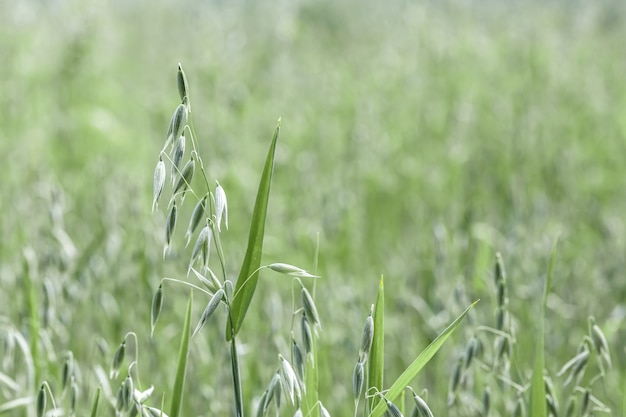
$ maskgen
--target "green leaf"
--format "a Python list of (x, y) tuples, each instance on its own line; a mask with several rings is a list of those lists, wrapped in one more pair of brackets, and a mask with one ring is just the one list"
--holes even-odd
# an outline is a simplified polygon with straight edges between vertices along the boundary
[(250, 227), (247, 249), (237, 281), (234, 293), (238, 295), (233, 299), (230, 308), (230, 316), (226, 328), (226, 340), (230, 341), (233, 335), (239, 331), (254, 294), (256, 288), (261, 260), (266, 216), (271, 182), (273, 171), (275, 150), (281, 123), (279, 118), (268, 153), (257, 193), (255, 204)]
[[(472, 304), (456, 319), (432, 342), (426, 347), (397, 379), (386, 393), (385, 397), (392, 402), (399, 396), (421, 370), (430, 360), (442, 346), (447, 339), (458, 326), (469, 311), (478, 301)], [(387, 408), (384, 402), (379, 402), (377, 406), (371, 411), (370, 417), (381, 417)]]
[(97, 417), (98, 408), (100, 395), (101, 389), (99, 386), (96, 391), (91, 413), (91, 417)]
[(179, 417), (182, 403), (183, 393), (189, 349), (190, 331), (190, 326), (192, 303), (193, 296), (191, 292), (190, 293), (186, 313), (180, 345), (179, 349), (178, 362), (176, 377), (173, 388), (172, 401), (169, 416), (172, 417)]
[[(368, 362), (367, 388), (366, 393), (370, 393), (374, 391), (369, 389), (374, 388), (377, 393), (383, 390), (384, 362), (384, 279), (382, 275), (379, 282), (378, 293), (373, 315), (374, 323), (374, 334)], [(367, 400), (368, 408), (368, 412), (376, 406), (381, 399), (377, 396), (372, 396)]]
[(546, 393), (544, 379), (543, 380), (545, 366), (544, 361), (544, 339), (545, 317), (548, 297), (551, 285), (556, 257), (558, 244), (558, 238), (557, 238), (552, 249), (544, 290), (541, 308), (541, 315), (539, 323), (539, 334), (537, 340), (533, 373), (530, 390), (530, 414), (534, 417), (547, 417)]

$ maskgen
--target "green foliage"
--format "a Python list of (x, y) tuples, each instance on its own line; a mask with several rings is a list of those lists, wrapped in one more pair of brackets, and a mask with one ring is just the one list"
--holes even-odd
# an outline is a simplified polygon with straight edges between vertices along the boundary
[(235, 291), (236, 296), (232, 301), (230, 309), (232, 323), (228, 323), (226, 327), (227, 340), (231, 339), (233, 335), (236, 335), (242, 323), (251, 302), (255, 291), (261, 262), (266, 216), (273, 171), (275, 150), (280, 129), (280, 119), (274, 133), (266, 159), (258, 189), (250, 227), (247, 249), (236, 284)]
[(187, 371), (187, 365), (189, 353), (190, 327), (193, 295), (190, 291), (181, 337), (178, 358), (178, 362), (176, 375), (172, 390), (172, 397), (169, 417), (178, 417), (181, 413), (181, 408), (183, 401), (183, 394), (185, 383), (185, 379)]

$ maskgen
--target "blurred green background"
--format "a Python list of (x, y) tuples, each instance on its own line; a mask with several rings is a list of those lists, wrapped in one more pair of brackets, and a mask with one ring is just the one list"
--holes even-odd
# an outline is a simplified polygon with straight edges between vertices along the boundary
[[(227, 262), (234, 280), (244, 252), (251, 211), (264, 158), (277, 118), (283, 118), (265, 237), (264, 262), (288, 262), (312, 270), (319, 235), (318, 304), (324, 327), (320, 335), (322, 399), (333, 415), (352, 414), (351, 378), (363, 324), (383, 273), (387, 292), (387, 365), (390, 382), (471, 301), (482, 298), (473, 317), (416, 380), (416, 389), (428, 388), (433, 411), (443, 413), (452, 365), (476, 324), (492, 321), (495, 303), (492, 273), (495, 251), (501, 251), (507, 267), (511, 309), (517, 334), (517, 379), (529, 381), (542, 287), (550, 251), (558, 235), (561, 240), (547, 318), (547, 369), (553, 374), (574, 354), (587, 326), (587, 316), (594, 315), (610, 340), (615, 365), (599, 395), (620, 416), (625, 359), (626, 151), (626, 8), (623, 2), (419, 1), (220, 1), (100, 2), (27, 0), (0, 3), (0, 155), (0, 315), (26, 334), (27, 312), (23, 284), (22, 251), (31, 246), (37, 255), (36, 291), (42, 304), (44, 284), (50, 287), (52, 318), (41, 339), (47, 379), (57, 385), (64, 351), (72, 350), (80, 366), (84, 389), (80, 401), (86, 411), (97, 383), (94, 368), (107, 368), (114, 350), (128, 330), (138, 333), (142, 385), (156, 385), (156, 405), (171, 388), (187, 291), (168, 286), (163, 314), (154, 338), (149, 340), (151, 298), (161, 276), (184, 277), (189, 252), (181, 247), (189, 207), (180, 221), (172, 257), (162, 261), (165, 213), (150, 213), (153, 170), (164, 142), (168, 121), (179, 100), (176, 85), (177, 63), (182, 62), (189, 80), (194, 121), (208, 175), (223, 184), (229, 199), (230, 230), (222, 237)], [(288, 353), (292, 285), (281, 277), (265, 274), (242, 333), (246, 399), (261, 395), (277, 365), (276, 352)], [(184, 416), (228, 415), (231, 411), (228, 356), (220, 317), (193, 340)], [(19, 361), (2, 371), (21, 382)], [(198, 297), (193, 313), (198, 317), (205, 303)]]

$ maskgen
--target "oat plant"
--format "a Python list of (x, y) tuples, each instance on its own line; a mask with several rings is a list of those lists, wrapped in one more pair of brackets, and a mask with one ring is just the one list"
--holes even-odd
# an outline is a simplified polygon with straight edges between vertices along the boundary
[[(261, 177), (252, 216), (246, 251), (236, 282), (229, 281), (221, 243), (222, 235), (228, 228), (228, 205), (225, 191), (217, 180), (213, 189), (200, 154), (198, 136), (194, 130), (188, 82), (181, 65), (178, 67), (178, 88), (181, 101), (172, 114), (163, 147), (159, 155), (154, 172), (152, 209), (157, 210), (167, 193), (165, 233), (163, 256), (167, 257), (175, 246), (182, 246), (174, 237), (183, 204), (194, 204), (185, 235), (186, 246), (194, 240), (187, 268), (187, 277), (192, 276), (198, 280), (197, 284), (184, 280), (166, 277), (161, 280), (152, 300), (151, 329), (153, 335), (164, 301), (164, 284), (171, 283), (187, 286), (207, 299), (207, 304), (193, 331), (189, 331), (192, 298), (190, 294), (180, 347), (177, 372), (172, 394), (169, 417), (180, 416), (190, 338), (195, 337), (222, 306), (225, 311), (225, 341), (229, 344), (233, 389), (234, 412), (237, 417), (244, 417), (244, 402), (238, 352), (239, 334), (258, 282), (260, 271), (269, 270), (293, 277), (294, 286), (298, 289), (300, 302), (296, 308), (295, 295), (291, 333), (291, 352), (278, 353), (277, 367), (261, 400), (256, 406), (256, 416), (265, 416), (272, 407), (277, 415), (286, 402), (294, 414), (310, 417), (331, 415), (318, 397), (318, 367), (316, 341), (322, 326), (314, 297), (302, 280), (319, 278), (303, 269), (286, 263), (261, 264), (265, 223), (277, 141), (280, 129), (280, 119), (272, 138)], [(378, 296), (366, 321), (354, 378), (355, 410), (356, 416), (361, 395), (366, 397), (364, 416), (403, 415), (394, 403), (404, 398), (406, 388), (426, 363), (430, 360), (460, 323), (473, 305), (469, 307), (422, 352), (391, 385), (384, 387), (384, 286), (381, 278)], [(422, 397), (416, 396), (416, 414), (428, 409)], [(299, 321), (300, 340), (295, 339), (295, 318)], [(172, 184), (170, 194), (165, 192), (168, 173)], [(213, 251), (217, 256), (217, 262), (209, 262)], [(186, 152), (187, 143), (192, 144), (188, 157)], [(200, 175), (200, 186), (193, 180)]]

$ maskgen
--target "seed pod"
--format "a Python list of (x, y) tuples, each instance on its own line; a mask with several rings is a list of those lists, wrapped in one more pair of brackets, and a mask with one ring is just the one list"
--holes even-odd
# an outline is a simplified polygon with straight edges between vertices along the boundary
[(118, 413), (120, 413), (126, 410), (126, 399), (127, 401), (126, 386), (125, 381), (123, 381), (120, 385), (120, 386), (117, 392), (116, 399), (116, 404), (115, 408)]
[(359, 354), (360, 361), (364, 363), (367, 361), (371, 348), (373, 340), (374, 332), (374, 321), (371, 312), (366, 320), (362, 335), (361, 342), (361, 346)]
[(485, 417), (489, 415), (491, 403), (491, 394), (489, 386), (486, 386), (484, 391), (483, 393), (482, 400), (483, 412), (482, 416)]
[(116, 379), (119, 373), (119, 369), (121, 365), (124, 360), (125, 355), (126, 343), (124, 339), (116, 351), (113, 360), (110, 371), (110, 379)]
[(183, 129), (185, 123), (187, 119), (188, 111), (187, 107), (182, 103), (177, 106), (172, 119), (171, 132), (174, 138), (178, 137)]
[(464, 358), (464, 363), (465, 369), (469, 368), (473, 360), (475, 353), (477, 345), (476, 338), (472, 337), (468, 342), (466, 346)]
[(386, 415), (390, 417), (404, 417), (403, 415), (397, 406), (391, 402), (387, 400), (385, 400), (387, 405)]
[(211, 229), (206, 225), (200, 232), (197, 239), (192, 251), (191, 259), (189, 265), (188, 276), (192, 266), (200, 254), (202, 253), (204, 257), (204, 265), (208, 264), (208, 259), (210, 240), (212, 237), (212, 233)]
[(165, 169), (165, 165), (161, 157), (160, 157), (158, 162), (155, 168), (154, 174), (153, 185), (153, 198), (152, 211), (154, 212), (158, 207), (158, 201), (162, 193), (164, 187), (166, 174)]
[(133, 404), (134, 392), (134, 385), (131, 377), (129, 374), (124, 382), (125, 390), (124, 388), (124, 393), (126, 397), (124, 401), (125, 405), (125, 410), (127, 411), (131, 408)]
[(312, 321), (313, 325), (321, 328), (321, 324), (319, 318), (319, 316), (313, 299), (307, 289), (303, 285), (301, 295), (302, 293), (302, 301), (305, 313)]
[(267, 402), (268, 395), (268, 391), (266, 390), (259, 401), (256, 412), (256, 417), (263, 417), (265, 414), (266, 409), (265, 405), (268, 401)]
[(172, 169), (171, 174), (172, 185), (173, 185), (177, 175), (180, 171), (181, 164), (184, 156), (185, 150), (186, 140), (184, 135), (180, 135), (177, 140), (174, 150), (174, 154), (172, 160), (174, 168)]
[(276, 409), (280, 407), (281, 399), (282, 381), (279, 372), (277, 371), (272, 378), (269, 385), (265, 402), (263, 406), (265, 412), (269, 406), (269, 405), (273, 399), (276, 405)]
[(44, 382), (40, 387), (37, 397), (36, 402), (36, 413), (37, 417), (43, 417), (45, 413), (46, 407), (47, 395), (45, 386)]
[(208, 319), (214, 312), (217, 308), (222, 300), (224, 296), (224, 289), (219, 289), (212, 297), (208, 303), (202, 315), (200, 320), (191, 336), (193, 338), (196, 333), (200, 331)]
[(494, 277), (496, 285), (496, 286), (501, 282), (505, 282), (506, 280), (506, 274), (503, 261), (502, 256), (500, 252), (496, 252), (496, 261), (494, 271)]
[(304, 380), (305, 368), (305, 364), (302, 352), (300, 348), (297, 344), (295, 340), (292, 340), (292, 353), (295, 370), (298, 376), (300, 381), (303, 382)]
[(497, 295), (498, 305), (499, 307), (503, 307), (507, 304), (506, 293), (506, 285), (504, 280), (501, 281), (497, 283)]
[(182, 188), (182, 196), (184, 197), (186, 191), (191, 183), (194, 174), (195, 168), (195, 160), (192, 154), (192, 157), (186, 164), (183, 168), (174, 187), (173, 194), (177, 194)]
[(267, 266), (267, 267), (276, 272), (287, 275), (296, 277), (305, 278), (319, 278), (319, 276), (311, 274), (305, 270), (296, 266), (284, 263), (273, 263)]
[(216, 181), (217, 186), (215, 192), (215, 197), (214, 199), (216, 215), (216, 220), (218, 231), (221, 232), (221, 224), (222, 216), (224, 217), (226, 229), (228, 230), (228, 211), (227, 200), (225, 192), (221, 185)]
[(415, 410), (417, 410), (417, 412), (416, 416), (421, 417), (434, 417), (432, 412), (426, 403), (419, 395), (415, 394), (414, 396), (415, 406), (416, 404)]
[(294, 416), (292, 417), (303, 417), (303, 413), (301, 409), (302, 408), (298, 408), (294, 414)]
[(303, 313), (301, 320), (301, 335), (306, 354), (311, 353), (313, 344), (313, 338), (311, 328), (309, 322), (307, 318), (306, 313)]
[(283, 356), (279, 354), (279, 358), (281, 363), (282, 377), (283, 386), (285, 390), (288, 394), (291, 402), (293, 406), (298, 406), (301, 400), (301, 393), (299, 384), (295, 373), (291, 365)]
[(166, 222), (166, 243), (164, 247), (163, 255), (164, 259), (166, 255), (169, 254), (171, 247), (170, 242), (171, 244), (171, 239), (175, 229), (177, 218), (178, 212), (176, 202), (174, 199), (168, 215)]
[(551, 396), (553, 395), (546, 394), (546, 404), (548, 412), (548, 415), (552, 415), (553, 417), (557, 417), (558, 415), (558, 404), (555, 397)]
[(202, 199), (200, 199), (194, 208), (191, 215), (189, 225), (185, 237), (187, 241), (186, 246), (190, 243), (191, 236), (195, 231), (205, 213), (207, 194)]
[(158, 288), (153, 297), (151, 309), (151, 338), (152, 336), (158, 319), (162, 309), (163, 303), (163, 295), (162, 284), (160, 284)]
[(73, 368), (74, 364), (73, 355), (71, 351), (67, 351), (69, 352), (66, 354), (62, 369), (62, 389), (64, 390), (68, 385), (73, 374)]
[(363, 389), (364, 381), (364, 366), (362, 362), (358, 361), (354, 369), (353, 374), (353, 391), (355, 402), (359, 400)]
[(181, 100), (184, 100), (188, 95), (188, 85), (186, 76), (184, 72), (181, 64), (179, 62), (178, 67), (177, 80), (179, 95)]
[(591, 337), (596, 351), (604, 361), (609, 369), (611, 367), (611, 362), (609, 349), (608, 342), (604, 334), (601, 329), (596, 323), (591, 326)]
[(142, 413), (147, 417), (168, 417), (166, 413), (159, 409), (152, 407), (147, 406), (143, 406)]
[(78, 387), (74, 377), (72, 376), (70, 385), (69, 396), (69, 404), (70, 414), (71, 416), (75, 415), (76, 403), (78, 395)]

